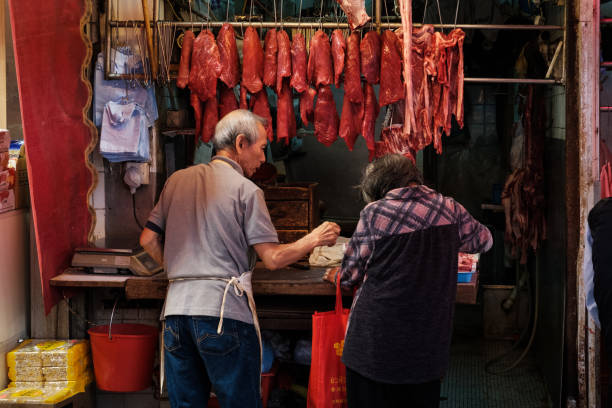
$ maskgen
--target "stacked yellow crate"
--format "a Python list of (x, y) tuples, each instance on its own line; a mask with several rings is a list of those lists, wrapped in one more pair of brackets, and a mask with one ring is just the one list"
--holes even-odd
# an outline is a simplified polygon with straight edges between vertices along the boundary
[(84, 391), (86, 385), (92, 382), (93, 378), (88, 340), (27, 340), (18, 347), (7, 354), (8, 377), (12, 381), (7, 389), (0, 391), (0, 403), (51, 403), (60, 401), (69, 397), (76, 393)]

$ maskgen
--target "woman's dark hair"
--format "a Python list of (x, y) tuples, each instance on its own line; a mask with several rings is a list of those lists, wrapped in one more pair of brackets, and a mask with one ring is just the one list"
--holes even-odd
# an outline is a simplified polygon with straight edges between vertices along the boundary
[(391, 190), (407, 186), (411, 183), (423, 184), (423, 178), (420, 172), (411, 159), (399, 154), (390, 154), (377, 159), (371, 163), (365, 169), (361, 181), (360, 187), (362, 194), (364, 200), (368, 203), (379, 200), (385, 196)]

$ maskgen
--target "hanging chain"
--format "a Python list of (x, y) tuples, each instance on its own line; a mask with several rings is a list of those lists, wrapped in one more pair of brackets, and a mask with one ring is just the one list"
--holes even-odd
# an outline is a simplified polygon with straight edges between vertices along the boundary
[(320, 28), (322, 31), (322, 24), (323, 12), (324, 0), (321, 0), (320, 15), (319, 24), (320, 22)]
[(457, 4), (456, 8), (454, 24), (454, 29), (456, 29), (457, 24), (458, 12), (459, 8), (460, 0), (457, 0)]
[[(442, 17), (441, 12), (441, 8), (439, 2), (439, 0), (436, 0), (437, 4), (438, 12), (440, 20), (440, 24), (443, 25)], [(441, 31), (443, 32), (443, 27), (441, 27)]]
[(428, 4), (428, 0), (426, 0), (425, 3), (423, 14), (423, 17), (422, 24), (425, 24), (427, 10)]
[(299, 10), (298, 23), (302, 22), (301, 21), (302, 4), (302, 0), (300, 0), (300, 6)]

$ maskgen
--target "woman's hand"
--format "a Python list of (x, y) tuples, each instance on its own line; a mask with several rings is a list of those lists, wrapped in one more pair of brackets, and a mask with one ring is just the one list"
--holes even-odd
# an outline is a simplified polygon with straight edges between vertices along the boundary
[(333, 268), (328, 268), (325, 273), (323, 277), (323, 280), (327, 281), (335, 285), (336, 283), (336, 276), (338, 272), (340, 267), (335, 267)]

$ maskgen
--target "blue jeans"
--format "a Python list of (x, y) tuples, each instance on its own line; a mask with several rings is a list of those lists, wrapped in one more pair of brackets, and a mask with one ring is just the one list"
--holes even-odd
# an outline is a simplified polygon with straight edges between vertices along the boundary
[(258, 338), (254, 326), (240, 321), (224, 318), (222, 334), (216, 334), (219, 318), (206, 316), (188, 316), (166, 316), (164, 333), (165, 361), (165, 373), (169, 397), (172, 408), (186, 408), (191, 407), (206, 408), (212, 385), (222, 408), (262, 408), (260, 391), (260, 359)]

